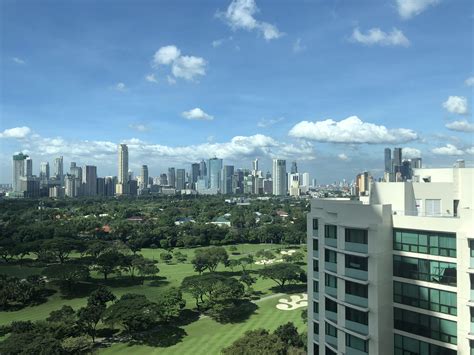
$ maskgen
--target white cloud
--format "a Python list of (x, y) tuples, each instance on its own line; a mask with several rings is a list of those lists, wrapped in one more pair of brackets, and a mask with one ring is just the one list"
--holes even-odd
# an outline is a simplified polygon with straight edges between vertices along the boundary
[(367, 31), (365, 34), (360, 31), (359, 28), (355, 28), (352, 34), (351, 39), (352, 41), (364, 44), (369, 46), (373, 45), (392, 46), (403, 46), (408, 47), (410, 44), (410, 42), (401, 30), (396, 29), (398, 28), (393, 28), (391, 32), (385, 32), (378, 28), (373, 28)]
[(176, 84), (176, 80), (171, 76), (168, 75), (167, 78), (168, 84), (172, 85)]
[(454, 131), (467, 132), (474, 132), (474, 124), (466, 120), (458, 120), (446, 124), (445, 126), (449, 129)]
[(155, 76), (156, 75), (152, 73), (152, 74), (147, 75), (145, 76), (145, 80), (152, 83), (158, 83), (158, 81)]
[(438, 155), (459, 156), (464, 154), (464, 152), (460, 149), (459, 149), (455, 146), (451, 144), (447, 144), (443, 147), (439, 147), (431, 149), (433, 153), (437, 155)]
[(26, 64), (26, 61), (20, 58), (16, 57), (13, 57), (11, 58), (13, 62), (17, 64), (22, 65)]
[(474, 146), (472, 147), (471, 147), (465, 150), (466, 153), (472, 155), (474, 155)]
[(117, 83), (114, 87), (114, 89), (118, 91), (123, 92), (127, 91), (127, 87), (126, 86), (123, 82), (121, 82)]
[(360, 120), (357, 116), (351, 116), (341, 121), (335, 121), (331, 119), (316, 122), (302, 121), (298, 123), (290, 130), (289, 135), (293, 137), (308, 139), (320, 142), (341, 143), (351, 143), (360, 144), (365, 143), (370, 144), (393, 143), (402, 143), (416, 140), (420, 137), (412, 130), (403, 128), (389, 129), (382, 125), (377, 125)]
[(340, 153), (339, 155), (338, 153), (338, 158), (343, 161), (347, 161), (349, 160), (348, 156), (344, 153)]
[(280, 118), (270, 119), (266, 119), (264, 118), (260, 120), (257, 124), (258, 127), (263, 128), (269, 127), (282, 121), (286, 118), (283, 117), (278, 117)]
[(403, 147), (402, 149), (402, 153), (403, 157), (408, 159), (415, 158), (420, 158), (421, 156), (421, 152), (419, 149), (408, 147)]
[(143, 124), (130, 124), (129, 127), (130, 128), (140, 132), (144, 132), (150, 130), (150, 129), (147, 125)]
[(266, 40), (279, 39), (283, 34), (278, 29), (277, 27), (269, 23), (257, 20), (254, 16), (259, 10), (254, 0), (233, 0), (227, 9), (225, 13), (217, 13), (218, 17), (222, 18), (233, 30), (243, 29), (248, 31), (257, 30)]
[(430, 6), (433, 6), (440, 2), (438, 0), (397, 0), (398, 14), (404, 19), (408, 19), (414, 16), (418, 15), (425, 10)]
[(443, 107), (448, 111), (452, 113), (463, 115), (468, 113), (468, 106), (467, 99), (466, 97), (458, 96), (449, 96), (449, 98), (443, 103)]
[(201, 109), (199, 108), (195, 108), (188, 111), (186, 111), (182, 112), (182, 117), (183, 117), (189, 120), (212, 120), (215, 118), (214, 117), (208, 114)]
[(31, 129), (29, 127), (23, 126), (21, 127), (16, 127), (8, 129), (6, 129), (2, 132), (0, 134), (0, 138), (12, 138), (21, 139), (25, 138), (31, 133)]
[(465, 85), (468, 86), (474, 86), (474, 76), (472, 76), (468, 78), (465, 81)]
[(293, 51), (294, 53), (298, 53), (303, 51), (306, 50), (306, 46), (302, 45), (301, 40), (301, 38), (297, 38), (293, 45)]
[[(192, 80), (199, 76), (204, 76), (206, 73), (206, 67), (207, 63), (203, 58), (194, 56), (182, 56), (180, 51), (175, 45), (169, 45), (160, 48), (154, 55), (153, 60), (153, 67), (157, 67), (161, 65), (171, 66), (171, 74), (176, 78), (182, 78), (186, 80)], [(168, 79), (169, 84), (175, 84)]]
[(218, 39), (220, 40), (216, 40), (212, 41), (212, 45), (214, 48), (218, 47), (222, 45), (225, 39)]

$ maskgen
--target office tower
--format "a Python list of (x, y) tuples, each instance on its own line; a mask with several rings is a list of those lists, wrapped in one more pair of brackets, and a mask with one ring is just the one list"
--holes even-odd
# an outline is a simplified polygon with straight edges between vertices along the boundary
[(272, 178), (271, 173), (270, 171), (267, 171), (265, 178), (267, 179), (271, 179)]
[(402, 148), (394, 148), (392, 162), (392, 168), (391, 173), (395, 175), (395, 177), (397, 173), (400, 173), (402, 164)]
[(314, 199), (308, 217), (308, 347), (315, 354), (335, 353), (348, 354), (471, 354), (474, 345), (472, 334), (474, 307), (474, 274), (471, 269), (474, 264), (474, 207), (473, 200), (474, 168), (446, 168), (442, 169), (415, 169), (413, 174), (425, 178), (415, 182), (392, 184), (383, 182), (373, 183), (368, 203), (352, 201)]
[(49, 197), (52, 198), (63, 198), (65, 193), (65, 189), (62, 187), (58, 185), (56, 185), (49, 188)]
[(387, 173), (391, 173), (392, 171), (392, 162), (391, 149), (389, 148), (385, 148), (384, 151), (384, 171)]
[(132, 196), (137, 196), (138, 194), (138, 185), (137, 180), (130, 180), (129, 183), (129, 194)]
[(307, 172), (306, 172), (302, 174), (302, 181), (301, 185), (307, 187), (311, 186), (310, 185), (310, 174)]
[(297, 165), (296, 161), (293, 161), (291, 165), (290, 173), (293, 174), (299, 173), (298, 172)]
[(83, 195), (86, 196), (96, 196), (97, 192), (97, 167), (95, 166), (86, 165), (84, 168), (83, 173)]
[(63, 156), (61, 156), (54, 159), (54, 176), (57, 181), (59, 181), (60, 185), (63, 186), (64, 184), (64, 179), (63, 160)]
[(207, 166), (205, 161), (204, 160), (201, 160), (200, 164), (199, 162), (199, 177), (204, 178), (207, 176)]
[(168, 167), (168, 177), (167, 175), (168, 186), (172, 187), (176, 187), (176, 176), (175, 169), (174, 167), (170, 167), (169, 169)]
[(41, 180), (49, 180), (50, 176), (50, 167), (48, 162), (41, 162), (40, 165), (40, 172), (39, 176)]
[(27, 158), (25, 161), (25, 176), (28, 177), (32, 177), (33, 175), (33, 162), (31, 158)]
[(65, 196), (70, 197), (72, 198), (77, 196), (77, 192), (76, 183), (77, 179), (76, 179), (75, 175), (70, 174), (66, 174), (65, 179)]
[(12, 188), (14, 192), (22, 192), (21, 189), (20, 179), (21, 177), (25, 176), (25, 161), (28, 157), (29, 156), (22, 153), (18, 153), (20, 154), (13, 155), (12, 184)]
[(234, 173), (233, 182), (233, 193), (236, 194), (242, 194), (244, 191), (244, 173), (241, 169), (237, 169)]
[(273, 185), (273, 194), (279, 196), (285, 196), (287, 193), (287, 181), (286, 164), (286, 160), (278, 159), (273, 159), (273, 171), (272, 175)]
[(142, 165), (141, 172), (141, 184), (140, 189), (143, 189), (148, 187), (148, 182), (149, 178), (148, 167), (147, 165)]
[(40, 179), (35, 176), (24, 176), (20, 177), (20, 192), (22, 193), (22, 197), (29, 198), (36, 198), (40, 197)]
[(273, 190), (273, 183), (272, 179), (264, 179), (263, 184), (263, 193), (266, 194), (272, 194)]
[(292, 173), (294, 174), (289, 174), (289, 183), (290, 181), (289, 188), (289, 192), (290, 196), (299, 196), (300, 194), (300, 174), (296, 173)]
[(125, 195), (129, 193), (129, 161), (128, 146), (125, 144), (119, 144), (118, 149), (118, 172), (116, 190), (116, 195)]
[(312, 186), (315, 187), (317, 186), (317, 179), (313, 178), (312, 181)]
[(356, 176), (356, 195), (359, 196), (367, 196), (369, 193), (369, 189), (370, 177), (368, 172), (364, 172), (359, 174)]
[(252, 170), (254, 171), (258, 171), (259, 169), (259, 162), (257, 158), (252, 162)]
[(185, 177), (185, 169), (177, 169), (176, 172), (176, 188), (177, 190), (181, 190), (185, 189), (186, 178)]
[(109, 176), (108, 176), (106, 177), (105, 178), (105, 195), (108, 196), (114, 196), (115, 194), (115, 183), (113, 177)]
[(99, 196), (106, 196), (106, 189), (105, 182), (105, 178), (101, 177), (97, 177), (96, 182), (96, 195)]
[(412, 158), (411, 161), (411, 165), (412, 169), (418, 169), (422, 168), (422, 158)]
[(215, 157), (216, 158), (209, 159), (207, 167), (208, 171), (208, 188), (216, 191), (217, 193), (220, 189), (220, 186), (221, 172), (223, 165), (223, 160)]
[(402, 178), (403, 181), (410, 180), (412, 177), (412, 170), (411, 161), (407, 160), (402, 161), (402, 165), (400, 171)]
[(163, 173), (164, 174), (160, 174), (160, 185), (163, 186), (168, 186), (167, 174)]
[(233, 192), (233, 184), (234, 166), (232, 165), (225, 165), (222, 170), (222, 177), (221, 190), (222, 194), (232, 194)]
[(191, 187), (194, 188), (197, 181), (200, 176), (200, 164), (198, 163), (193, 163), (191, 166), (191, 170), (190, 179)]

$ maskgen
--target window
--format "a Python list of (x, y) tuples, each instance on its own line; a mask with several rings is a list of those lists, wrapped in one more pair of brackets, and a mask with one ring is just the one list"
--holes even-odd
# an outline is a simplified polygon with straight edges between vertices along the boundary
[(325, 322), (325, 334), (333, 337), (337, 338), (337, 328), (327, 322)]
[(421, 231), (401, 229), (395, 229), (393, 237), (393, 246), (395, 250), (399, 250), (425, 254), (436, 255), (451, 257), (456, 257), (456, 235), (452, 233), (446, 233), (426, 231)]
[(394, 262), (393, 267), (394, 276), (398, 276), (415, 280), (419, 280), (443, 284), (450, 285), (456, 285), (457, 281), (456, 268), (456, 264), (423, 259), (414, 258), (395, 255), (393, 257)]
[(368, 312), (363, 312), (352, 308), (346, 307), (346, 320), (366, 325), (368, 325)]
[(315, 335), (319, 335), (319, 323), (314, 322), (313, 325), (314, 333)]
[(439, 199), (426, 199), (425, 202), (425, 212), (427, 216), (437, 216), (441, 215), (441, 200)]
[(325, 349), (325, 354), (328, 355), (337, 355), (336, 353), (327, 347)]
[(313, 292), (315, 293), (319, 293), (319, 282), (317, 281), (313, 281)]
[(319, 314), (319, 303), (315, 301), (313, 301), (313, 312)]
[(319, 220), (315, 218), (313, 218), (313, 230), (318, 230), (319, 228)]
[(325, 261), (328, 262), (337, 263), (337, 254), (336, 252), (331, 250), (325, 249)]
[(368, 267), (368, 258), (355, 256), (351, 255), (345, 255), (345, 267), (348, 268), (356, 269), (360, 270), (367, 271)]
[(365, 353), (369, 353), (369, 342), (361, 339), (350, 334), (346, 334), (346, 345), (347, 347), (355, 349)]
[(337, 226), (335, 225), (330, 225), (326, 224), (325, 227), (325, 238), (328, 238), (337, 239)]
[(416, 354), (420, 354), (427, 355), (431, 354), (440, 355), (455, 355), (458, 353), (456, 351), (421, 341), (411, 338), (395, 334), (394, 339), (394, 355)]
[(337, 277), (333, 276), (334, 275), (326, 274), (325, 272), (325, 286), (335, 288), (337, 288)]
[(319, 263), (318, 261), (314, 261), (313, 264), (313, 270), (315, 273), (319, 272)]
[(394, 293), (394, 302), (400, 303), (420, 308), (453, 315), (457, 315), (457, 294), (452, 292), (430, 288), (394, 281), (393, 287)]
[(447, 343), (457, 345), (457, 323), (449, 320), (444, 319), (398, 308), (394, 308), (394, 320), (395, 328), (400, 330)]
[(470, 322), (473, 323), (474, 323), (474, 309), (470, 307)]
[(337, 313), (337, 303), (332, 300), (328, 298), (325, 298), (325, 309), (334, 313)]
[(365, 285), (349, 281), (345, 281), (345, 293), (348, 294), (364, 298), (368, 298), (368, 285)]
[(319, 245), (318, 240), (313, 239), (313, 251), (319, 251)]
[(474, 240), (469, 240), (470, 256), (470, 257), (474, 257)]
[(368, 231), (363, 229), (352, 229), (346, 228), (345, 231), (345, 242), (356, 243), (363, 244), (367, 244), (368, 242)]

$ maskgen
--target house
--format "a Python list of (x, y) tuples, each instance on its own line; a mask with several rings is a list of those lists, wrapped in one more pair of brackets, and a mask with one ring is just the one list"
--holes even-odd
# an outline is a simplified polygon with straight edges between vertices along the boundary
[(182, 225), (188, 223), (195, 223), (195, 220), (191, 217), (181, 217), (183, 218), (179, 218), (173, 223), (177, 226)]

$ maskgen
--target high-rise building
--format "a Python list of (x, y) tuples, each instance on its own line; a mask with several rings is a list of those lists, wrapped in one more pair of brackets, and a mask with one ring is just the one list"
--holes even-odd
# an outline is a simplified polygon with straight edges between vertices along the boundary
[(392, 162), (391, 149), (389, 148), (385, 148), (384, 151), (384, 171), (387, 173), (391, 173), (392, 171)]
[(12, 176), (12, 186), (13, 192), (22, 192), (21, 187), (20, 178), (25, 176), (25, 161), (28, 157), (29, 156), (22, 153), (18, 153), (20, 154), (13, 155)]
[(195, 185), (197, 181), (200, 176), (200, 164), (198, 163), (193, 163), (191, 166), (190, 181), (192, 189), (193, 188), (195, 188)]
[(220, 189), (221, 172), (223, 165), (223, 160), (215, 157), (216, 158), (209, 159), (207, 167), (208, 169), (208, 188), (216, 191), (217, 193)]
[(70, 174), (66, 174), (65, 179), (65, 196), (70, 197), (72, 198), (77, 196), (77, 192), (76, 183), (77, 179), (76, 179), (75, 175)]
[(59, 181), (61, 187), (62, 186), (64, 185), (64, 179), (63, 160), (63, 156), (61, 156), (54, 159), (54, 176), (57, 181)]
[(148, 182), (149, 178), (148, 167), (147, 165), (142, 165), (141, 172), (141, 186), (138, 187), (141, 189), (143, 189), (148, 187)]
[(293, 161), (291, 165), (290, 173), (293, 174), (294, 174), (298, 173), (297, 162), (295, 161)]
[(289, 176), (289, 183), (290, 181), (289, 188), (289, 192), (290, 196), (299, 196), (300, 194), (300, 174), (296, 173), (290, 173)]
[(302, 181), (301, 186), (303, 186), (309, 188), (311, 182), (310, 181), (310, 174), (307, 172), (306, 172), (302, 174)]
[(170, 167), (169, 169), (168, 167), (168, 177), (167, 175), (168, 186), (172, 187), (176, 187), (176, 174), (175, 169), (174, 167)]
[(273, 171), (272, 175), (273, 185), (273, 194), (279, 196), (285, 196), (287, 193), (287, 181), (286, 164), (286, 160), (278, 159), (273, 159)]
[(168, 186), (168, 183), (167, 174), (163, 173), (164, 174), (160, 174), (160, 185), (163, 186)]
[(106, 189), (105, 178), (101, 177), (97, 177), (96, 181), (96, 195), (99, 196), (106, 196)]
[(232, 194), (233, 192), (233, 184), (234, 166), (232, 165), (225, 165), (222, 170), (222, 177), (221, 190), (222, 194)]
[(115, 194), (115, 189), (116, 183), (114, 177), (108, 176), (105, 179), (105, 195), (108, 196), (114, 196)]
[(25, 176), (28, 177), (33, 177), (33, 161), (30, 157), (25, 160)]
[(420, 158), (412, 158), (411, 161), (411, 167), (414, 169), (418, 169), (422, 168), (422, 158), (418, 157)]
[(202, 161), (199, 164), (199, 177), (201, 178), (205, 178), (207, 175), (207, 166), (205, 161), (204, 160), (200, 160)]
[(50, 169), (49, 162), (41, 162), (40, 165), (40, 172), (39, 176), (42, 181), (46, 181), (50, 179)]
[(444, 169), (414, 169), (413, 174), (422, 178), (417, 182), (392, 183), (382, 182), (373, 183), (367, 203), (345, 200), (313, 199), (308, 217), (308, 349), (310, 354), (470, 354), (474, 346), (472, 331), (474, 308), (474, 274), (472, 270), (474, 250), (474, 168), (448, 168)]
[(119, 144), (118, 149), (118, 172), (116, 190), (116, 195), (125, 195), (129, 193), (129, 161), (128, 146), (125, 144)]
[(83, 170), (83, 195), (86, 196), (96, 196), (97, 192), (97, 168), (96, 166), (86, 165)]
[(177, 169), (176, 172), (176, 188), (177, 190), (181, 190), (185, 189), (186, 185), (186, 178), (185, 169)]

